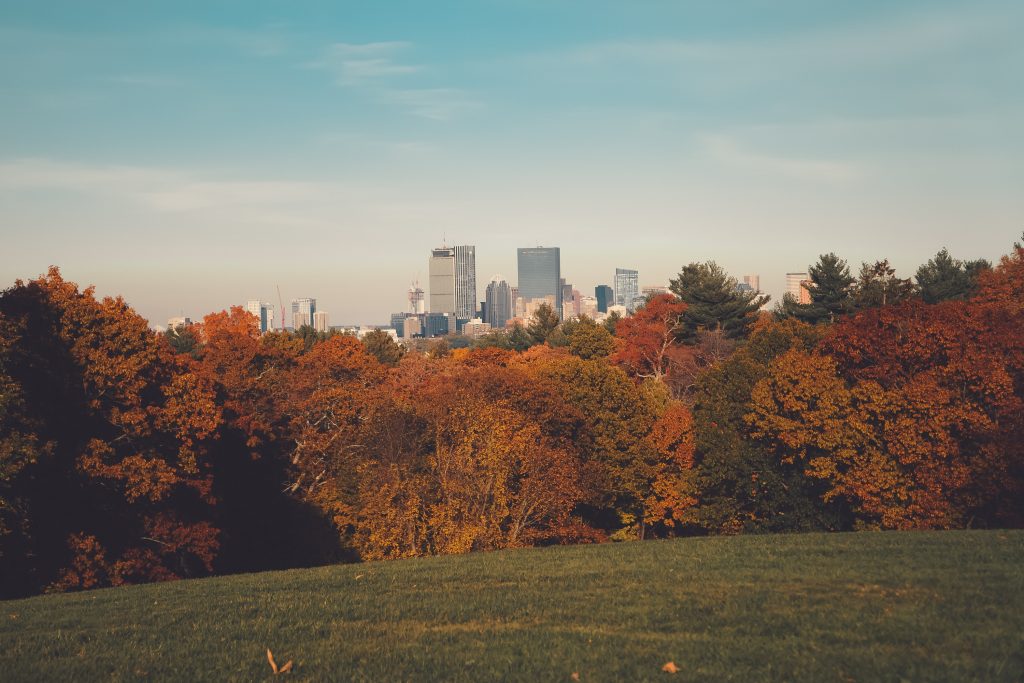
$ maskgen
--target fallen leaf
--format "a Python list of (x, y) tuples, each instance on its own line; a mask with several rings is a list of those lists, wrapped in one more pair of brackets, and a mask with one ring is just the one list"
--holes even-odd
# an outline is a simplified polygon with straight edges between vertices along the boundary
[(271, 650), (268, 647), (267, 652), (267, 658), (269, 663), (272, 668), (274, 674), (277, 674), (279, 671), (272, 654)]
[(288, 662), (281, 667), (279, 673), (286, 673), (291, 671), (293, 665), (293, 661), (289, 660)]
[(362, 579), (364, 575), (362, 574), (358, 574), (353, 578), (356, 580)]
[(580, 676), (578, 672), (573, 672), (571, 675), (571, 679), (574, 681), (578, 681), (580, 680)]
[(674, 674), (680, 670), (674, 663), (674, 662), (669, 661), (662, 667), (662, 671)]

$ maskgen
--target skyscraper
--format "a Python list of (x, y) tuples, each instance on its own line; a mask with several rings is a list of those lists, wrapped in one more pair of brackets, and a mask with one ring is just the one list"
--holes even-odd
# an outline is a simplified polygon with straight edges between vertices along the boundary
[(504, 328), (508, 320), (513, 317), (513, 304), (511, 288), (508, 284), (500, 275), (496, 275), (486, 287), (486, 301), (485, 305), (486, 317), (485, 321), (494, 329)]
[(409, 287), (408, 294), (409, 308), (408, 312), (415, 314), (425, 314), (425, 298), (423, 289), (419, 286), (418, 281)]
[(638, 271), (629, 269), (616, 268), (614, 286), (615, 303), (626, 307), (629, 312), (634, 311), (634, 300), (639, 296)]
[(314, 319), (313, 317), (316, 312), (316, 298), (300, 298), (292, 301), (292, 316), (293, 328), (297, 330), (304, 325), (308, 326), (312, 326)]
[(541, 299), (550, 295), (554, 302), (553, 309), (560, 317), (562, 312), (562, 295), (560, 265), (560, 249), (556, 247), (535, 247), (517, 249), (519, 296), (525, 299)]
[(449, 313), (454, 314), (456, 309), (455, 284), (455, 266), (456, 258), (454, 249), (444, 246), (432, 250), (428, 265), (429, 277), (429, 313)]
[(477, 294), (475, 264), (475, 246), (468, 245), (454, 247), (455, 257), (455, 314), (458, 319), (469, 320), (476, 317)]
[(597, 304), (597, 311), (601, 313), (607, 313), (609, 305), (614, 305), (614, 291), (609, 285), (598, 285), (595, 289), (595, 297)]
[(759, 274), (749, 274), (743, 276), (743, 283), (748, 285), (752, 290), (756, 292), (760, 291), (759, 282)]
[(313, 323), (314, 329), (318, 332), (327, 332), (329, 324), (328, 321), (328, 313), (324, 311), (316, 311), (313, 316)]

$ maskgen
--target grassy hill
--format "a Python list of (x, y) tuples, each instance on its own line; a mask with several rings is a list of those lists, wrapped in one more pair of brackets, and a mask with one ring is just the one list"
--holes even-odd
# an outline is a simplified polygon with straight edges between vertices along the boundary
[[(264, 652), (271, 647), (279, 664), (294, 659), (295, 672), (277, 677), (284, 680), (574, 681), (629, 681), (784, 680), (823, 681), (1024, 680), (1024, 531), (761, 536), (534, 549), (245, 575), (0, 602), (0, 680), (273, 680)], [(680, 669), (674, 675), (661, 670), (670, 660)]]

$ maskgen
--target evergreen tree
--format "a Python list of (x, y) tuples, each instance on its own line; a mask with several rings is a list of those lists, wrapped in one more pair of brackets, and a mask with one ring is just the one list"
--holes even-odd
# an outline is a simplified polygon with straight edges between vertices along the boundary
[(740, 291), (736, 279), (731, 277), (713, 261), (703, 263), (692, 263), (684, 267), (677, 278), (670, 281), (670, 290), (688, 305), (682, 316), (683, 324), (682, 336), (684, 340), (692, 342), (700, 330), (721, 330), (730, 338), (746, 337), (752, 323), (756, 320), (758, 311), (771, 298), (754, 291)]
[(947, 249), (943, 248), (936, 256), (918, 269), (916, 277), (918, 291), (922, 299), (927, 303), (932, 304), (948, 300), (960, 300), (968, 298), (975, 290), (977, 277), (981, 272), (991, 269), (991, 265), (987, 260), (963, 261), (952, 258)]
[(908, 279), (903, 279), (896, 277), (895, 270), (890, 267), (888, 260), (881, 260), (873, 264), (863, 263), (858, 279), (853, 288), (852, 295), (852, 304), (854, 309), (858, 310), (895, 304), (909, 297), (913, 292), (913, 283)]
[(547, 341), (548, 337), (559, 327), (560, 320), (558, 315), (548, 303), (543, 303), (537, 309), (527, 329), (535, 344), (542, 344)]
[(825, 322), (834, 322), (839, 315), (851, 312), (853, 302), (851, 287), (856, 280), (851, 276), (847, 262), (832, 253), (820, 255), (818, 264), (809, 267), (809, 278), (811, 282), (809, 290), (811, 300), (810, 304), (800, 304), (791, 297), (784, 298), (782, 311), (785, 316), (791, 316), (810, 324)]
[(392, 339), (391, 335), (382, 330), (373, 330), (365, 335), (362, 341), (368, 353), (376, 358), (381, 363), (392, 367), (398, 364), (404, 354), (403, 349)]
[(617, 311), (613, 311), (606, 316), (602, 323), (606, 330), (614, 337), (616, 333), (617, 325), (622, 318), (621, 314)]

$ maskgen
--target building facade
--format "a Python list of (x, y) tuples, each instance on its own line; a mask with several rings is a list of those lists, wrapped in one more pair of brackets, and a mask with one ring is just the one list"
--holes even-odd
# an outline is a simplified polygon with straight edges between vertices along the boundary
[(316, 298), (300, 298), (292, 301), (292, 322), (293, 328), (297, 330), (304, 325), (308, 326), (312, 326), (314, 321), (314, 315), (316, 312)]
[(631, 313), (634, 309), (634, 301), (640, 294), (638, 281), (638, 271), (630, 269), (616, 268), (615, 274), (614, 287), (615, 304), (626, 307)]
[(507, 321), (514, 316), (513, 306), (512, 289), (509, 285), (500, 275), (496, 275), (487, 286), (485, 304), (486, 316), (484, 320), (494, 329), (500, 329), (505, 327)]
[(454, 314), (456, 309), (455, 288), (455, 249), (443, 246), (432, 250), (428, 264), (429, 280), (429, 301), (428, 312), (433, 313), (445, 313)]
[(248, 300), (246, 306), (246, 310), (258, 319), (258, 328), (261, 333), (265, 333), (273, 328), (273, 318), (274, 310), (271, 304), (257, 300)]
[(325, 311), (316, 311), (313, 315), (313, 326), (315, 331), (324, 333), (328, 331), (329, 323), (328, 313)]
[(598, 285), (595, 289), (595, 296), (597, 311), (601, 313), (607, 313), (608, 307), (615, 304), (614, 297), (614, 290), (609, 285)]
[(796, 302), (802, 304), (809, 304), (811, 300), (809, 288), (806, 284), (810, 282), (808, 273), (804, 272), (797, 273), (786, 273), (786, 293), (791, 295)]
[(470, 245), (454, 246), (455, 258), (455, 271), (454, 275), (455, 281), (455, 314), (458, 319), (469, 320), (476, 317), (477, 293), (475, 263), (475, 246)]
[(519, 248), (517, 252), (518, 274), (518, 296), (527, 301), (553, 296), (553, 309), (560, 316), (562, 311), (562, 294), (560, 264), (560, 249), (556, 247), (534, 247), (532, 248)]

